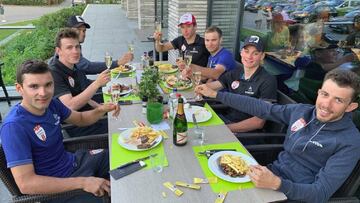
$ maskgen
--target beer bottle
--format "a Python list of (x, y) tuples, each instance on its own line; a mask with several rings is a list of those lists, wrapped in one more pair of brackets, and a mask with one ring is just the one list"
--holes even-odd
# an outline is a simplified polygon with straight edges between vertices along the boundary
[(176, 115), (174, 119), (173, 128), (173, 141), (174, 145), (179, 146), (184, 146), (187, 142), (187, 130), (188, 130), (187, 126), (187, 122), (186, 117), (184, 111), (184, 102), (182, 97), (180, 96), (178, 99), (178, 106)]

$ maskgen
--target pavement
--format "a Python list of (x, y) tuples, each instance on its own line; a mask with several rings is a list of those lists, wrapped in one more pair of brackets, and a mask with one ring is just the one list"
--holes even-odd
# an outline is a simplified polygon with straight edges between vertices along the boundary
[(5, 15), (6, 22), (1, 22), (0, 20), (0, 25), (18, 22), (21, 21), (28, 20), (37, 19), (43, 15), (48, 13), (52, 13), (65, 7), (67, 7), (71, 6), (71, 1), (73, 0), (64, 0), (60, 5), (44, 6), (31, 6), (11, 5), (4, 5)]
[[(86, 38), (82, 48), (83, 55), (90, 60), (95, 61), (103, 61), (105, 51), (109, 51), (113, 53), (113, 58), (120, 56), (128, 50), (127, 44), (132, 41), (134, 42), (135, 51), (134, 55), (135, 57), (134, 61), (140, 61), (140, 57), (144, 51), (149, 51), (153, 49), (153, 42), (147, 42), (147, 36), (152, 35), (153, 30), (151, 29), (137, 30), (137, 21), (127, 19), (124, 11), (121, 7), (121, 5), (111, 4), (89, 4), (85, 10), (83, 16), (86, 22), (91, 25), (91, 29), (88, 29)], [(10, 202), (10, 196), (2, 182), (0, 184), (0, 202)], [(6, 101), (0, 101), (0, 112), (3, 118), (4, 118), (10, 109)], [(11, 96), (18, 96), (18, 95), (13, 86), (11, 86), (6, 88)], [(0, 97), (3, 97), (3, 92), (0, 87)], [(15, 101), (12, 101), (12, 106), (20, 101), (19, 100)], [(89, 76), (91, 79), (97, 76)], [(42, 15), (39, 14), (38, 17)]]

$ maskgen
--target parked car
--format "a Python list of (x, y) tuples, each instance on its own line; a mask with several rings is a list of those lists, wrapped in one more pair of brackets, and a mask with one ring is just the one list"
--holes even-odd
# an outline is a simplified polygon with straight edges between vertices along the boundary
[(312, 22), (316, 21), (316, 19), (321, 12), (328, 12), (329, 18), (331, 17), (335, 17), (337, 16), (337, 12), (335, 8), (335, 7), (330, 6), (325, 2), (319, 2), (314, 4), (313, 4), (306, 7), (303, 10), (294, 12), (289, 16), (293, 19), (299, 22), (306, 23)]
[(257, 12), (258, 9), (255, 7), (256, 3), (256, 1), (252, 0), (250, 0), (246, 2), (244, 6), (244, 10), (252, 12)]
[(347, 0), (345, 1), (341, 4), (335, 7), (337, 11), (339, 16), (341, 16), (350, 11), (354, 9), (355, 8), (356, 8), (360, 9), (360, 0)]
[(82, 4), (86, 4), (86, 0), (72, 0), (72, 4), (73, 6)]
[(356, 9), (348, 13), (343, 16), (334, 18), (329, 21), (329, 27), (335, 31), (337, 31), (343, 33), (349, 33), (352, 31), (353, 27), (353, 22), (354, 18), (356, 15), (360, 15), (360, 10), (358, 9)]

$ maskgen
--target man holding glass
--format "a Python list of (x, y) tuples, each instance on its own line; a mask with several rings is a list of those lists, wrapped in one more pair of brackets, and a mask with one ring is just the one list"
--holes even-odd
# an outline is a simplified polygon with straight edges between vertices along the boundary
[[(268, 73), (260, 64), (265, 57), (264, 48), (264, 43), (260, 37), (256, 36), (248, 36), (245, 40), (240, 54), (243, 66), (241, 67), (225, 73), (216, 81), (204, 84), (199, 87), (205, 86), (217, 91), (224, 89), (235, 94), (245, 95), (250, 97), (259, 98), (272, 102), (276, 101), (277, 89), (277, 85), (276, 78)], [(262, 129), (265, 123), (265, 120), (255, 116), (245, 113), (230, 106), (226, 111), (218, 114), (233, 133), (242, 132), (247, 132)]]
[[(80, 58), (80, 45), (78, 35), (76, 31), (70, 28), (66, 28), (59, 31), (55, 39), (56, 53), (58, 56), (50, 67), (53, 75), (55, 86), (55, 90), (54, 97), (59, 98), (61, 102), (65, 104), (69, 108), (73, 110), (84, 111), (96, 108), (103, 102), (102, 94), (96, 94), (99, 88), (106, 85), (110, 80), (110, 71), (107, 69), (100, 73), (95, 81), (92, 81), (87, 78), (84, 72), (77, 70), (77, 64)], [(103, 119), (90, 126), (86, 127), (71, 127), (71, 129), (66, 129), (70, 136), (83, 136), (91, 134), (99, 134), (108, 132), (108, 128), (107, 119)]]
[(179, 55), (184, 55), (185, 51), (190, 51), (192, 55), (192, 63), (201, 66), (206, 66), (209, 54), (205, 46), (204, 39), (197, 34), (196, 35), (197, 25), (195, 17), (189, 13), (182, 15), (179, 22), (178, 27), (180, 27), (182, 35), (176, 38), (170, 42), (162, 43), (161, 38), (162, 32), (154, 32), (155, 45), (156, 51), (160, 52), (164, 52), (170, 50), (175, 49), (179, 50)]
[(191, 78), (192, 73), (201, 72), (202, 79), (210, 82), (219, 78), (224, 72), (229, 71), (236, 68), (236, 62), (233, 55), (230, 51), (225, 48), (221, 46), (222, 40), (222, 30), (215, 26), (209, 26), (205, 31), (205, 45), (210, 54), (208, 61), (207, 66), (203, 67), (198, 65), (192, 64), (190, 65), (190, 69), (186, 69), (182, 71), (183, 76)]
[[(105, 70), (107, 67), (105, 63), (106, 62), (98, 62), (90, 61), (87, 59), (80, 53), (80, 58), (78, 63), (76, 64), (78, 69), (82, 71), (86, 74), (98, 74)], [(84, 43), (86, 35), (86, 30), (90, 28), (90, 25), (84, 21), (84, 19), (80, 16), (70, 16), (67, 22), (66, 27), (72, 28), (74, 29), (78, 32), (80, 44)], [(133, 52), (128, 52), (126, 53), (116, 61), (112, 61), (111, 67), (109, 68), (114, 68), (132, 61), (133, 57)], [(53, 65), (54, 61), (55, 63), (55, 58), (58, 58), (58, 56), (55, 52), (54, 58), (53, 56), (49, 61), (49, 65)], [(80, 48), (81, 50), (81, 45)]]

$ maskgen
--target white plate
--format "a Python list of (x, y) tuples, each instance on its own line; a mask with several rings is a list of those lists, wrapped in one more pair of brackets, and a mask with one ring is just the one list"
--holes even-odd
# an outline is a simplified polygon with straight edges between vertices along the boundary
[(125, 143), (125, 140), (130, 138), (132, 131), (136, 128), (130, 128), (120, 133), (120, 134), (118, 138), (118, 144), (124, 148), (133, 151), (143, 151), (151, 149), (155, 147), (160, 144), (162, 140), (162, 136), (160, 134), (155, 140), (155, 144), (149, 148), (143, 149), (138, 149), (136, 145), (128, 143)]
[[(102, 89), (103, 94), (107, 95), (111, 95), (108, 90), (112, 88), (111, 87), (110, 83), (107, 83), (110, 85), (107, 85), (104, 87)], [(132, 92), (133, 90), (132, 88), (128, 88), (130, 89), (120, 92), (119, 96), (120, 95), (121, 96), (126, 95)], [(122, 84), (120, 83), (118, 84), (124, 85), (129, 87), (130, 86), (126, 84)]]
[(201, 122), (205, 122), (211, 119), (212, 115), (206, 108), (198, 106), (189, 106), (191, 107), (187, 108), (184, 109), (187, 122), (193, 122), (192, 114), (195, 114), (196, 121), (199, 123)]
[(111, 73), (115, 74), (119, 74), (119, 73), (123, 74), (127, 74), (135, 71), (136, 69), (136, 67), (131, 64), (125, 64), (127, 65), (131, 68), (127, 71), (121, 71), (121, 72), (118, 70), (114, 68), (115, 69), (111, 69)]
[(209, 158), (208, 162), (208, 166), (211, 172), (218, 177), (223, 180), (230, 182), (236, 183), (240, 183), (249, 182), (250, 180), (249, 176), (247, 175), (246, 175), (242, 177), (232, 177), (224, 173), (222, 169), (219, 164), (219, 157), (225, 154), (228, 154), (241, 157), (248, 165), (258, 165), (257, 161), (253, 158), (240, 152), (234, 151), (221, 151), (214, 154)]

